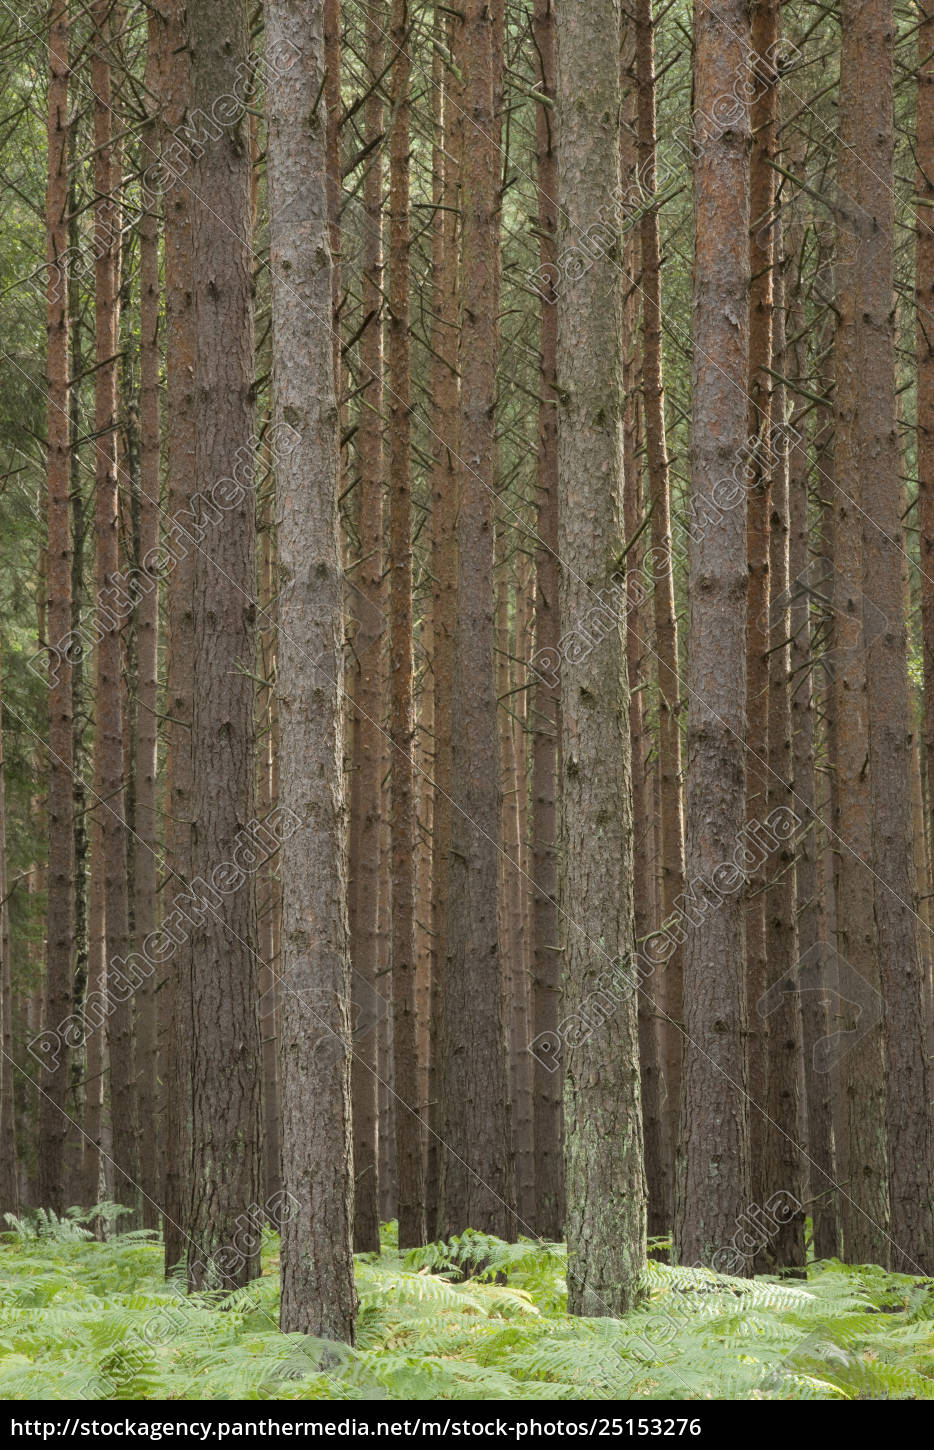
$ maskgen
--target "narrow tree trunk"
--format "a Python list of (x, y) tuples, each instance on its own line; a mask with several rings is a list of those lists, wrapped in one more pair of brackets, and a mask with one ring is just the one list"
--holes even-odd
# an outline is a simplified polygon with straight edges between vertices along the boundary
[[(562, 1017), (587, 1018), (598, 989), (633, 952), (631, 764), (624, 636), (619, 623), (625, 604), (613, 587), (623, 545), (622, 366), (622, 290), (615, 251), (608, 270), (595, 266), (575, 285), (563, 285), (558, 298), (559, 555), (562, 563), (560, 611), (565, 629), (585, 629), (585, 618), (610, 607), (611, 625), (581, 663), (564, 665), (561, 676), (562, 760), (561, 900), (566, 927)], [(565, 1143), (569, 1311), (576, 1314), (621, 1316), (635, 1304), (645, 1253), (646, 1213), (642, 1142), (636, 995), (627, 992), (597, 1031), (577, 1031), (564, 1043)], [(618, 0), (601, 0), (584, 15), (573, 8), (557, 8), (557, 95), (562, 121), (558, 140), (559, 252), (586, 228), (620, 178), (620, 8)]]
[(9, 914), (9, 897), (10, 887), (7, 852), (3, 702), (4, 685), (2, 643), (0, 639), (0, 1049), (2, 1053), (0, 1064), (0, 1215), (19, 1212), (19, 1200), (13, 1089), (13, 1052), (11, 944)]
[[(188, 184), (166, 168), (164, 206), (167, 460), (169, 517), (166, 527), (174, 563), (167, 583), (166, 778), (166, 851), (172, 898), (186, 891), (191, 879), (192, 784), (191, 728), (194, 690), (193, 602), (195, 545), (185, 524), (194, 490), (195, 417), (194, 394), (194, 304), (191, 268), (191, 202)], [(164, 1090), (165, 1173), (163, 1227), (167, 1273), (186, 1256), (187, 1193), (191, 1170), (191, 1060), (192, 1044), (190, 935), (180, 930), (160, 985), (160, 1015), (165, 1041)], [(190, 74), (183, 0), (161, 0), (160, 44), (163, 50), (160, 143), (185, 122), (189, 110)], [(150, 189), (159, 184), (160, 168), (144, 173), (144, 185)]]
[[(251, 157), (246, 109), (227, 107), (222, 132), (192, 165), (191, 264), (195, 336), (195, 490), (216, 499), (219, 480), (223, 506), (211, 522), (209, 543), (195, 553), (193, 609), (194, 677), (192, 724), (192, 893), (197, 902), (191, 934), (192, 1154), (188, 1201), (188, 1277), (191, 1288), (240, 1286), (259, 1274), (262, 1180), (262, 1086), (254, 874), (240, 846), (244, 826), (254, 819), (255, 520), (252, 435), (254, 378), (251, 228)], [(217, 96), (235, 96), (249, 41), (244, 5), (203, 0), (188, 11), (192, 109), (210, 112)], [(287, 962), (282, 971), (295, 992), (301, 989)]]
[[(457, 503), (456, 452), (452, 442), (458, 437), (458, 331), (459, 159), (462, 140), (462, 117), (457, 105), (457, 84), (436, 50), (434, 58), (435, 94), (433, 169), (432, 273), (434, 278), (431, 391), (433, 412), (431, 547), (434, 711), (434, 770), (435, 796), (433, 817), (431, 1038), (429, 1072), (429, 1128), (425, 1188), (427, 1231), (431, 1238), (439, 1231), (442, 1111), (441, 1098), (444, 998), (452, 810), (452, 750), (451, 741), (454, 627), (457, 583), (456, 531)], [(454, 21), (439, 12), (435, 19), (440, 41), (452, 37)]]
[(462, 173), (462, 301), (459, 367), (461, 381), (457, 532), (457, 589), (452, 692), (452, 759), (454, 779), (444, 994), (442, 1077), (442, 1190), (444, 1235), (459, 1233), (468, 1227), (506, 1237), (511, 1224), (504, 978), (497, 925), (497, 891), (500, 802), (498, 774), (491, 766), (497, 755), (493, 601), (493, 504), (496, 467), (495, 416), (501, 274), (500, 237), (500, 114), (495, 100), (502, 84), (502, 14), (482, 0), (467, 0), (457, 58), (465, 76), (463, 100), (465, 134)]
[[(534, 1106), (536, 1202), (536, 1230), (546, 1238), (561, 1239), (564, 1225), (564, 1190), (562, 1156), (562, 1084), (555, 1047), (559, 1015), (561, 966), (557, 863), (557, 786), (560, 734), (560, 685), (554, 673), (536, 674), (531, 706), (533, 725), (532, 804), (532, 851), (534, 948), (532, 1010), (535, 1051)], [(537, 658), (554, 662), (560, 637), (558, 535), (558, 469), (556, 387), (557, 311), (552, 297), (543, 296), (541, 310), (541, 396), (538, 425), (535, 638)], [(553, 102), (556, 92), (556, 37), (554, 0), (536, 0), (532, 25), (541, 69), (540, 92), (553, 104), (539, 103), (536, 112), (539, 259), (543, 276), (548, 276), (557, 256), (558, 194), (556, 119)]]
[[(68, 7), (59, 0), (52, 0), (49, 13), (48, 165), (46, 197), (47, 329), (47, 509), (48, 513), (46, 630), (50, 646), (49, 695), (48, 853), (44, 1021), (46, 1032), (54, 1033), (71, 1012), (74, 881), (72, 671), (67, 652), (61, 645), (71, 630), (71, 563), (68, 315), (64, 257), (68, 247)], [(64, 1115), (70, 1053), (63, 1036), (43, 1039), (48, 1045), (39, 1076), (39, 1197), (42, 1206), (61, 1212), (64, 1208), (64, 1150), (68, 1123)]]
[[(746, 1062), (745, 909), (733, 860), (745, 819), (746, 689), (745, 626), (747, 595), (746, 526), (741, 497), (716, 525), (693, 539), (690, 562), (690, 639), (686, 880), (702, 892), (726, 886), (726, 896), (686, 928), (684, 956), (685, 1035), (673, 1250), (680, 1264), (710, 1263), (717, 1249), (729, 1244), (751, 1196)], [(693, 203), (697, 228), (693, 315), (695, 346), (693, 373), (692, 499), (694, 510), (712, 507), (716, 488), (741, 456), (747, 433), (749, 246), (749, 116), (745, 105), (737, 102), (727, 128), (697, 135)], [(700, 0), (695, 6), (694, 105), (702, 116), (709, 115), (743, 72), (751, 38), (746, 0), (732, 0), (714, 12)]]
[[(801, 1098), (802, 1058), (801, 1006), (799, 993), (786, 987), (796, 979), (798, 956), (797, 937), (796, 836), (784, 840), (772, 858), (766, 902), (767, 989), (776, 991), (777, 999), (768, 1015), (768, 1084), (765, 1108), (768, 1114), (763, 1171), (763, 1206), (783, 1194), (802, 1207), (784, 1215), (764, 1253), (771, 1268), (801, 1268), (805, 1263), (804, 1159), (800, 1148), (805, 1134)], [(785, 384), (775, 385), (771, 404), (769, 558), (771, 605), (769, 613), (768, 752), (767, 808), (769, 822), (796, 817), (792, 749), (789, 520), (789, 453), (785, 433)], [(784, 267), (782, 229), (779, 221), (774, 226), (775, 300), (773, 352), (773, 371), (786, 376), (785, 355)]]
[[(662, 920), (670, 918), (684, 886), (684, 828), (681, 749), (681, 692), (671, 527), (670, 475), (666, 438), (662, 355), (661, 256), (658, 208), (647, 206), (641, 219), (641, 288), (643, 299), (643, 394), (653, 553), (652, 590), (658, 675), (658, 723), (661, 806), (660, 828), (663, 893)], [(657, 189), (656, 94), (653, 0), (637, 0), (635, 23), (638, 90), (638, 150), (640, 190), (653, 197)], [(683, 962), (680, 947), (667, 962), (661, 991), (669, 1020), (661, 1034), (664, 1045), (669, 1151), (673, 1151), (679, 1126), (683, 1007)], [(669, 1226), (671, 1221), (671, 1171), (658, 1208)]]
[[(95, 273), (96, 365), (95, 375), (96, 577), (98, 596), (98, 627), (94, 788), (101, 831), (109, 1013), (107, 1035), (113, 1115), (114, 1190), (118, 1201), (135, 1211), (138, 1205), (140, 1171), (132, 977), (125, 971), (130, 951), (121, 630), (123, 610), (118, 589), (119, 557), (117, 399), (117, 355), (119, 334), (120, 148), (113, 141), (114, 118), (111, 72), (112, 16), (109, 0), (96, 0), (91, 10), (95, 31), (91, 68), (94, 97)], [(123, 1218), (121, 1228), (136, 1227), (133, 1217)]]
[(383, 100), (376, 79), (383, 70), (385, 7), (373, 5), (367, 15), (367, 69), (372, 88), (365, 104), (365, 143), (376, 147), (364, 183), (365, 238), (362, 260), (362, 311), (366, 321), (360, 344), (361, 394), (356, 440), (359, 471), (358, 527), (361, 562), (354, 579), (362, 597), (356, 648), (357, 672), (354, 684), (353, 763), (351, 811), (351, 843), (353, 910), (351, 914), (354, 1011), (354, 1053), (352, 1072), (355, 1204), (354, 1215), (354, 1247), (357, 1252), (379, 1252), (378, 1091), (378, 1023), (387, 1006), (384, 1000), (385, 985), (378, 984), (380, 811), (382, 732), (384, 718), (382, 612), (384, 602), (383, 571), (383, 280), (382, 199), (384, 168), (378, 142), (383, 130)]
[[(779, 101), (778, 76), (765, 74), (766, 59), (779, 39), (779, 0), (762, 0), (754, 9), (752, 25), (754, 99), (749, 112), (753, 143), (750, 164), (750, 218), (749, 371), (747, 551), (749, 581), (747, 603), (747, 715), (746, 822), (752, 830), (767, 816), (769, 779), (770, 645), (768, 618), (770, 595), (770, 500), (771, 474), (768, 445), (771, 423), (775, 254), (773, 213), (776, 173), (774, 167)], [(773, 1020), (757, 1010), (768, 984), (767, 945), (767, 897), (771, 868), (761, 856), (749, 876), (746, 894), (746, 962), (749, 1009), (748, 1082), (750, 1097), (750, 1144), (753, 1196), (758, 1204), (767, 1198), (765, 1169), (768, 1131), (765, 1109), (769, 1090), (769, 1038)]]
[(280, 567), (280, 702), (282, 806), (295, 826), (283, 845), (283, 987), (280, 1053), (283, 1185), (290, 1213), (283, 1226), (281, 1329), (353, 1342), (356, 1305), (352, 1255), (353, 1199), (350, 1057), (350, 966), (348, 933), (342, 712), (343, 584), (338, 525), (339, 423), (330, 322), (331, 279), (326, 184), (326, 124), (320, 98), (323, 62), (322, 0), (267, 0), (267, 39), (279, 52), (293, 46), (301, 61), (269, 82), (268, 99), (275, 417), (278, 425), (296, 429), (295, 447), (278, 463), (277, 514)]
[(408, 0), (392, 0), (391, 34), (394, 51), (391, 96), (393, 120), (390, 140), (388, 381), (390, 524), (390, 668), (392, 940), (391, 944), (399, 1235), (400, 1247), (407, 1248), (424, 1242), (424, 1174), (418, 1084), (415, 901), (416, 873), (416, 816), (411, 504), (411, 424), (409, 228), (409, 161), (410, 133)]

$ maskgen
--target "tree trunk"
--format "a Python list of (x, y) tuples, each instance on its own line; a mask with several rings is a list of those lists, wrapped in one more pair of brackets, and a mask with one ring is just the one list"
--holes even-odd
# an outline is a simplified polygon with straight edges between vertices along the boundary
[[(247, 111), (239, 105), (227, 108), (220, 134), (192, 164), (191, 263), (195, 337), (195, 490), (221, 505), (209, 522), (207, 507), (198, 504), (199, 524), (211, 530), (207, 547), (195, 550), (193, 616), (195, 690), (192, 717), (192, 894), (196, 901), (192, 932), (192, 1156), (188, 1200), (188, 1276), (190, 1287), (239, 1287), (258, 1275), (262, 1209), (262, 1059), (258, 1014), (258, 943), (251, 848), (242, 846), (244, 825), (254, 821), (255, 528), (254, 468), (252, 428), (254, 392), (251, 224), (251, 154)], [(244, 5), (202, 0), (188, 11), (192, 110), (209, 113), (218, 96), (236, 96), (249, 40)], [(287, 963), (282, 971), (294, 990), (301, 990)]]
[(893, 8), (890, 0), (847, 0), (843, 7), (844, 47), (842, 62), (853, 65), (854, 82), (841, 93), (841, 137), (861, 161), (855, 178), (859, 203), (874, 222), (854, 261), (854, 311), (860, 322), (857, 369), (839, 380), (840, 406), (853, 402), (857, 433), (853, 473), (837, 482), (861, 504), (863, 588), (869, 609), (886, 613), (886, 625), (874, 641), (865, 631), (876, 943), (885, 1004), (886, 1095), (894, 1268), (903, 1272), (934, 1273), (934, 1128), (930, 1108), (931, 1082), (924, 1019), (924, 997), (911, 800), (912, 732), (907, 664), (907, 624), (902, 611), (901, 489), (895, 381), (894, 244), (894, 145)]
[(338, 529), (339, 425), (331, 331), (331, 272), (326, 185), (326, 119), (320, 100), (323, 64), (322, 0), (267, 0), (267, 40), (279, 53), (292, 46), (300, 61), (271, 79), (267, 96), (273, 297), (274, 385), (276, 427), (295, 429), (294, 446), (278, 462), (277, 513), (280, 567), (280, 703), (282, 808), (294, 825), (282, 848), (283, 926), (280, 1063), (283, 1183), (289, 1211), (283, 1226), (281, 1330), (353, 1342), (356, 1305), (352, 1252), (353, 1206), (350, 1057), (350, 977), (343, 785), (342, 612), (343, 577)]
[[(559, 553), (562, 563), (560, 611), (565, 630), (585, 630), (586, 619), (609, 611), (609, 626), (583, 660), (561, 671), (562, 767), (561, 902), (566, 928), (562, 1015), (571, 1022), (587, 1020), (602, 986), (633, 953), (631, 765), (624, 637), (619, 621), (625, 606), (613, 586), (623, 546), (622, 365), (622, 291), (617, 250), (606, 269), (594, 266), (575, 285), (563, 284), (558, 297), (558, 349)], [(630, 991), (614, 1002), (601, 1028), (572, 1031), (564, 1042), (565, 1144), (569, 1311), (576, 1314), (621, 1316), (635, 1304), (645, 1253), (646, 1216), (636, 999)], [(557, 95), (562, 121), (558, 139), (559, 253), (586, 228), (620, 178), (620, 8), (618, 0), (601, 0), (584, 15), (573, 8), (557, 8)]]
[(394, 52), (391, 93), (393, 122), (390, 139), (388, 383), (390, 524), (390, 668), (392, 941), (391, 945), (399, 1245), (404, 1249), (424, 1242), (424, 1174), (418, 1086), (415, 901), (416, 877), (416, 817), (411, 505), (411, 422), (409, 228), (409, 0), (392, 0), (391, 35)]
[[(71, 1012), (74, 886), (72, 667), (62, 643), (71, 629), (71, 569), (68, 315), (64, 257), (68, 247), (68, 61), (69, 13), (66, 4), (53, 0), (49, 13), (48, 164), (46, 198), (47, 330), (47, 598), (46, 632), (50, 644), (49, 683), (48, 865), (47, 872), (46, 969), (43, 1017), (46, 1033), (54, 1033)], [(63, 1035), (42, 1038), (47, 1047), (38, 1079), (42, 1093), (39, 1110), (39, 1196), (41, 1205), (61, 1213), (64, 1208), (64, 1152), (68, 1122), (64, 1115), (70, 1055)]]
[[(685, 1033), (673, 1251), (679, 1264), (708, 1263), (731, 1240), (750, 1199), (749, 1127), (747, 1110), (745, 940), (741, 869), (733, 864), (745, 819), (746, 687), (745, 628), (747, 593), (746, 525), (742, 490), (734, 508), (692, 540), (690, 563), (690, 642), (686, 879), (700, 896), (727, 894), (711, 909), (698, 911), (685, 929), (684, 958)], [(737, 103), (726, 127), (695, 136), (694, 208), (697, 227), (693, 314), (694, 351), (693, 388), (692, 510), (716, 509), (715, 491), (742, 455), (748, 428), (746, 397), (749, 362), (749, 115), (745, 104)], [(746, 0), (731, 0), (714, 12), (701, 2), (695, 5), (694, 105), (701, 116), (707, 116), (744, 72), (751, 38)]]
[(468, 0), (456, 58), (465, 75), (463, 99), (465, 134), (461, 177), (462, 247), (460, 370), (461, 377), (457, 533), (457, 591), (452, 690), (452, 762), (454, 779), (444, 994), (442, 1074), (442, 1224), (445, 1237), (471, 1228), (505, 1237), (512, 1226), (504, 982), (497, 921), (500, 818), (500, 784), (491, 763), (497, 759), (497, 710), (494, 672), (493, 565), (493, 506), (496, 469), (495, 416), (501, 273), (500, 238), (500, 114), (495, 100), (502, 84), (502, 15), (482, 0)]
[[(535, 1053), (534, 1099), (536, 1231), (553, 1240), (562, 1238), (565, 1212), (562, 1149), (562, 1082), (554, 1047), (559, 1017), (561, 966), (557, 860), (557, 786), (560, 734), (560, 685), (553, 673), (536, 674), (533, 697), (532, 832), (534, 950), (532, 1008)], [(535, 637), (537, 659), (555, 661), (560, 637), (558, 535), (558, 469), (556, 387), (557, 312), (553, 297), (543, 296), (541, 310), (541, 398), (538, 424)], [(536, 109), (539, 256), (542, 275), (547, 277), (555, 266), (558, 217), (557, 143), (554, 106), (541, 102)], [(553, 102), (556, 92), (556, 36), (554, 0), (535, 0), (533, 26), (541, 70), (541, 94)]]
[[(870, 778), (867, 655), (865, 650), (861, 510), (861, 475), (871, 462), (862, 450), (888, 446), (872, 434), (873, 423), (860, 417), (868, 401), (863, 389), (865, 311), (871, 300), (860, 264), (868, 246), (872, 266), (886, 265), (882, 249), (863, 238), (855, 261), (853, 237), (838, 231), (835, 423), (834, 616), (833, 655), (837, 749), (836, 776), (838, 793), (837, 922), (843, 1038), (842, 1098), (846, 1124), (846, 1160), (842, 1206), (844, 1256), (850, 1262), (890, 1265), (890, 1208), (887, 1153), (885, 1060), (882, 1018), (882, 982), (874, 918), (871, 876), (874, 798)], [(858, 6), (850, 1), (844, 9), (843, 51), (841, 56), (839, 192), (854, 198), (866, 189), (859, 175), (865, 163), (857, 158), (876, 156), (875, 127), (886, 128), (885, 115), (877, 116), (884, 55), (877, 61), (866, 49), (866, 32), (860, 16), (870, 13), (874, 41), (881, 0)], [(883, 361), (873, 384), (893, 389)], [(893, 302), (891, 285), (884, 306), (886, 317)], [(887, 325), (882, 317), (873, 319), (872, 327)], [(887, 484), (897, 479), (897, 461)], [(901, 599), (900, 582), (894, 598)]]
[(378, 141), (382, 134), (384, 109), (380, 88), (374, 81), (383, 72), (385, 7), (372, 6), (367, 15), (367, 69), (372, 88), (365, 104), (365, 144), (376, 146), (364, 182), (365, 235), (362, 262), (362, 307), (365, 324), (360, 343), (361, 393), (356, 440), (359, 471), (358, 527), (361, 563), (354, 578), (361, 597), (356, 648), (357, 672), (354, 685), (353, 760), (351, 814), (351, 888), (354, 908), (351, 914), (354, 1011), (354, 1055), (352, 1068), (354, 1169), (355, 1192), (354, 1247), (357, 1252), (379, 1252), (378, 1091), (378, 1023), (387, 1006), (378, 985), (380, 808), (382, 736), (384, 718), (382, 612), (384, 602), (383, 571), (383, 280), (382, 199), (384, 168)]

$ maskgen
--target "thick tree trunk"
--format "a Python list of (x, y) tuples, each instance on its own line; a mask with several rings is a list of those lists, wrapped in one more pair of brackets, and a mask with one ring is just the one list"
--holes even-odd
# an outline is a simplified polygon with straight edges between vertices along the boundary
[[(227, 108), (221, 134), (192, 165), (191, 265), (195, 334), (195, 489), (222, 504), (210, 522), (209, 544), (195, 553), (193, 615), (195, 689), (192, 718), (192, 894), (203, 903), (195, 911), (192, 932), (192, 1157), (188, 1199), (188, 1277), (191, 1288), (240, 1286), (258, 1275), (262, 1215), (262, 1059), (258, 1013), (258, 941), (251, 857), (238, 845), (254, 807), (255, 519), (253, 436), (253, 344), (251, 222), (251, 157), (247, 111), (240, 105)], [(192, 108), (209, 113), (218, 96), (235, 96), (249, 48), (244, 5), (202, 0), (188, 10)], [(286, 963), (283, 973), (295, 991), (301, 988)]]
[(328, 231), (325, 116), (319, 104), (323, 65), (322, 0), (267, 0), (267, 39), (280, 53), (291, 45), (301, 59), (270, 81), (268, 97), (275, 417), (278, 427), (295, 429), (294, 447), (278, 461), (277, 509), (280, 567), (280, 659), (281, 797), (283, 810), (295, 826), (282, 848), (283, 924), (280, 1065), (283, 1183), (288, 1209), (282, 1240), (281, 1329), (353, 1342), (356, 1305), (352, 1257), (353, 1201), (350, 1058), (350, 973), (343, 785), (342, 612), (343, 577), (338, 530), (339, 426), (330, 320), (332, 278)]
[[(607, 268), (594, 267), (574, 284), (563, 284), (558, 299), (559, 554), (562, 564), (560, 610), (565, 629), (585, 629), (587, 617), (610, 611), (610, 626), (582, 661), (564, 665), (561, 676), (562, 761), (561, 901), (566, 931), (562, 1017), (578, 1021), (592, 1010), (596, 993), (633, 952), (631, 767), (624, 635), (619, 622), (625, 604), (613, 587), (623, 545), (622, 366), (622, 292), (618, 252), (612, 251)], [(637, 1007), (634, 993), (624, 993), (599, 1029), (573, 1032), (564, 1043), (565, 1143), (569, 1310), (576, 1314), (621, 1316), (635, 1303), (645, 1254), (646, 1213), (642, 1145)], [(584, 14), (568, 7), (557, 9), (557, 95), (562, 121), (558, 139), (559, 253), (586, 228), (620, 178), (620, 8), (618, 0), (601, 0)]]
[[(74, 881), (72, 669), (66, 650), (57, 647), (71, 631), (71, 576), (69, 368), (67, 297), (63, 259), (68, 247), (68, 61), (69, 13), (66, 4), (53, 0), (49, 14), (48, 167), (46, 196), (47, 330), (47, 591), (46, 631), (50, 645), (49, 701), (48, 852), (44, 1024), (47, 1032), (54, 1032), (71, 1012)], [(50, 1048), (40, 1070), (39, 1145), (39, 1197), (42, 1206), (61, 1212), (64, 1208), (64, 1150), (68, 1123), (64, 1115), (70, 1055), (65, 1040), (47, 1038)]]
[[(847, 1261), (889, 1264), (891, 1256), (881, 969), (873, 914), (872, 853), (874, 799), (870, 777), (870, 729), (864, 625), (870, 620), (863, 596), (862, 475), (870, 463), (867, 447), (885, 454), (888, 444), (871, 433), (885, 400), (871, 404), (864, 391), (866, 309), (872, 300), (861, 272), (863, 255), (868, 247), (872, 265), (885, 267), (884, 248), (861, 237), (858, 253), (852, 235), (838, 232), (835, 423), (834, 616), (833, 654), (837, 753), (837, 938), (843, 976), (854, 980), (840, 983), (845, 1053), (841, 1063), (846, 1155), (842, 1201), (843, 1249)], [(876, 127), (886, 128), (885, 114), (878, 116), (880, 73), (887, 60), (869, 54), (860, 14), (869, 15), (873, 40), (884, 0), (858, 5), (847, 0), (841, 61), (839, 191), (856, 199), (866, 188), (859, 176), (870, 156), (876, 157)], [(872, 317), (872, 328), (886, 328), (892, 301), (891, 281), (882, 316)], [(873, 385), (892, 391), (892, 374), (886, 379), (884, 361), (873, 378)], [(898, 461), (885, 483), (894, 488)], [(884, 225), (887, 212), (884, 204), (879, 224)], [(870, 418), (861, 417), (870, 404)]]
[(472, 1228), (506, 1237), (512, 1224), (504, 983), (497, 918), (500, 818), (500, 788), (496, 770), (497, 746), (493, 601), (493, 506), (496, 469), (495, 416), (501, 274), (499, 108), (503, 55), (502, 15), (482, 0), (467, 0), (456, 58), (465, 75), (463, 98), (465, 135), (461, 176), (462, 248), (460, 370), (461, 375), (457, 531), (457, 591), (452, 690), (452, 761), (454, 781), (444, 988), (441, 1136), (448, 1151), (441, 1152), (442, 1225), (445, 1236)]
[[(699, 912), (685, 929), (684, 964), (685, 1029), (674, 1236), (674, 1253), (681, 1264), (706, 1263), (733, 1239), (739, 1217), (751, 1202), (746, 1059), (745, 910), (734, 860), (745, 819), (746, 694), (745, 626), (747, 594), (746, 523), (741, 497), (713, 528), (702, 529), (692, 541), (690, 564), (690, 639), (686, 881), (703, 897), (714, 892), (715, 908)], [(695, 512), (716, 506), (714, 492), (742, 455), (748, 427), (746, 398), (749, 358), (749, 117), (746, 105), (737, 101), (726, 127), (697, 134), (694, 185), (695, 219), (692, 505)], [(710, 115), (744, 72), (750, 39), (746, 0), (732, 0), (714, 12), (700, 0), (695, 6), (694, 105), (701, 116)]]
[(854, 314), (860, 321), (857, 368), (838, 382), (840, 408), (852, 401), (857, 431), (853, 473), (837, 481), (861, 506), (863, 588), (870, 610), (882, 610), (887, 620), (877, 639), (865, 634), (876, 942), (885, 1004), (886, 1094), (894, 1267), (906, 1272), (934, 1272), (934, 1124), (930, 1108), (931, 1080), (927, 1051), (911, 799), (912, 730), (907, 665), (907, 624), (902, 610), (901, 491), (895, 380), (894, 247), (894, 145), (893, 8), (890, 0), (847, 0), (843, 8), (844, 62), (853, 65), (854, 82), (841, 93), (841, 137), (861, 161), (855, 177), (857, 200), (873, 221), (853, 264)]
[[(562, 1083), (553, 1050), (559, 1017), (561, 967), (557, 861), (557, 787), (560, 735), (560, 684), (553, 675), (537, 674), (531, 704), (534, 725), (532, 776), (532, 851), (534, 948), (532, 1006), (534, 1040), (543, 1049), (535, 1053), (534, 1100), (536, 1231), (549, 1239), (561, 1239), (564, 1225), (564, 1189), (562, 1155)], [(553, 298), (544, 297), (541, 309), (541, 397), (538, 426), (535, 633), (536, 655), (554, 661), (560, 637), (558, 537), (558, 467), (556, 386), (557, 366), (557, 312)], [(536, 114), (539, 258), (543, 275), (548, 275), (557, 256), (558, 194), (556, 117), (553, 104), (539, 103)], [(556, 92), (556, 40), (554, 0), (535, 0), (533, 27), (541, 69), (541, 93), (553, 103)]]

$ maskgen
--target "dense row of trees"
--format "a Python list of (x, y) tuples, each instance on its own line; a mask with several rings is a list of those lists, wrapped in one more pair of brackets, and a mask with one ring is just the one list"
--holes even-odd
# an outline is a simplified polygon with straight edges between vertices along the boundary
[(412, 0), (84, 0), (51, 0), (2, 19), (2, 442), (3, 786), (0, 796), (0, 1206), (120, 1203), (125, 1225), (164, 1229), (167, 1272), (184, 1260), (192, 1288), (241, 1286), (257, 1275), (262, 1228), (282, 1230), (282, 1328), (353, 1340), (353, 1252), (379, 1250), (379, 1221), (396, 1217), (403, 1247), (463, 1232), (568, 1238), (571, 1312), (620, 1315), (637, 1300), (647, 1237), (671, 1235), (674, 1258), (742, 1274), (804, 1266), (809, 1222), (815, 1254), (934, 1274), (934, 1151), (931, 1098), (934, 859), (934, 12), (921, 3), (706, 0), (464, 0), (459, 9)]

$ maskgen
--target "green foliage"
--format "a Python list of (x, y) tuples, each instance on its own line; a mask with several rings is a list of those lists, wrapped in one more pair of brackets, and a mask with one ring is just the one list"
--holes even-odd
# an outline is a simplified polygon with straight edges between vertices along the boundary
[(812, 1264), (806, 1281), (744, 1280), (648, 1261), (644, 1305), (625, 1320), (568, 1318), (566, 1311), (564, 1246), (521, 1239), (516, 1245), (474, 1233), (400, 1255), (392, 1225), (383, 1232), (383, 1254), (357, 1258), (360, 1315), (355, 1349), (278, 1332), (278, 1241), (267, 1237), (263, 1278), (220, 1303), (210, 1294), (188, 1296), (162, 1278), (162, 1248), (143, 1232), (99, 1241), (100, 1219), (115, 1222), (115, 1205), (91, 1215), (72, 1210), (62, 1218), (46, 1213), (10, 1223), (0, 1250), (0, 1392), (5, 1398), (318, 1399), (669, 1399), (934, 1398), (934, 1282), (831, 1262)]

